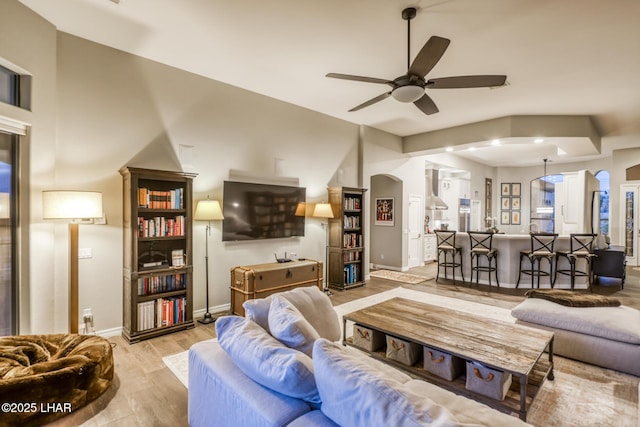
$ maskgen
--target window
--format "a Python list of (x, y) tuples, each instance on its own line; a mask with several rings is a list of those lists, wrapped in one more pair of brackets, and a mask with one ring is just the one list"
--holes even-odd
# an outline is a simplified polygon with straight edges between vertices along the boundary
[(553, 233), (555, 228), (555, 200), (556, 192), (555, 185), (564, 181), (564, 176), (561, 174), (553, 174), (544, 176), (531, 180), (530, 187), (530, 218), (529, 231)]
[(17, 197), (17, 163), (18, 139), (16, 135), (0, 132), (0, 273), (0, 336), (13, 335), (17, 332), (17, 258), (16, 254), (17, 240), (17, 211), (16, 207)]
[(30, 99), (31, 77), (25, 74), (21, 74), (10, 69), (0, 65), (0, 102), (2, 102), (25, 109), (30, 109)]
[(605, 235), (609, 235), (609, 206), (610, 184), (610, 173), (605, 170), (601, 170), (594, 175), (600, 182), (600, 233)]

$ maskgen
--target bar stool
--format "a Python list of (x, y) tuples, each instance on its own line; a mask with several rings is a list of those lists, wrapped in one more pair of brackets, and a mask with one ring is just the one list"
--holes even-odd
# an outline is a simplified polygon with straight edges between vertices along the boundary
[[(497, 269), (497, 259), (498, 253), (496, 249), (492, 247), (493, 232), (481, 232), (477, 231), (473, 232), (468, 232), (470, 240), (470, 248), (471, 282), (473, 282), (473, 273), (476, 272), (476, 284), (479, 284), (479, 272), (487, 272), (488, 274), (489, 286), (491, 286), (491, 272), (494, 272), (496, 283), (499, 288), (499, 283)], [(480, 257), (486, 257), (487, 259), (488, 265), (480, 265), (479, 261)]]
[[(571, 290), (574, 290), (575, 280), (576, 276), (581, 277), (588, 277), (588, 289), (592, 292), (592, 264), (591, 259), (596, 256), (593, 251), (593, 246), (597, 235), (586, 233), (572, 233), (570, 236), (570, 251), (557, 251), (556, 268), (556, 278), (558, 274), (567, 275), (571, 277)], [(560, 259), (566, 259), (569, 263), (569, 269), (558, 269), (557, 265)], [(580, 259), (584, 259), (586, 262), (585, 270), (576, 270), (576, 262)]]
[[(531, 289), (534, 285), (534, 277), (537, 277), (537, 287), (539, 288), (541, 276), (549, 277), (550, 287), (553, 288), (554, 284), (554, 277), (553, 266), (556, 256), (554, 249), (554, 245), (558, 235), (554, 233), (530, 233), (530, 239), (531, 249), (520, 251), (519, 277), (515, 287), (518, 288), (523, 273), (531, 276)], [(541, 270), (541, 260), (546, 259), (549, 265), (549, 270), (545, 271)], [(530, 265), (530, 269), (523, 269), (522, 266), (523, 259), (528, 259)]]
[[(462, 254), (461, 247), (456, 245), (455, 241), (456, 239), (456, 231), (442, 230), (434, 230), (437, 238), (437, 249), (438, 253), (437, 255), (438, 269), (436, 279), (436, 283), (440, 275), (440, 268), (444, 267), (444, 278), (447, 279), (447, 269), (450, 268), (452, 269), (453, 282), (455, 283), (455, 269), (456, 267), (460, 268), (460, 271), (463, 282), (464, 280), (462, 261)], [(449, 253), (451, 260), (447, 262), (447, 256)], [(441, 254), (444, 254), (444, 261), (441, 261)], [(456, 255), (459, 255), (459, 262), (456, 262)]]

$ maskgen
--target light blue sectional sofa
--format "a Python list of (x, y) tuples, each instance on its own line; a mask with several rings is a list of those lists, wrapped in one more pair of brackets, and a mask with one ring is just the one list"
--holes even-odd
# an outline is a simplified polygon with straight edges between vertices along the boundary
[(197, 343), (189, 351), (189, 373), (188, 416), (190, 426), (245, 427), (290, 426), (294, 427), (347, 426), (504, 426), (526, 426), (521, 420), (423, 381), (413, 379), (403, 372), (365, 355), (357, 350), (334, 342), (340, 339), (340, 323), (328, 297), (315, 287), (295, 289), (260, 300), (252, 300), (245, 303), (246, 317), (226, 316), (216, 320), (217, 340)]
[(554, 332), (554, 354), (591, 364), (627, 373), (640, 377), (640, 311), (629, 306), (605, 307), (570, 307), (540, 298), (527, 298), (512, 310), (511, 315), (517, 319), (516, 323), (549, 331)]

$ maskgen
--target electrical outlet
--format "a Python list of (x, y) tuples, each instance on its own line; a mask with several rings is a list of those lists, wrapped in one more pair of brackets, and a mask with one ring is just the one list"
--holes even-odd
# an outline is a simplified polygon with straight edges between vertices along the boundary
[(94, 319), (91, 308), (87, 308), (83, 309), (83, 332), (84, 334), (95, 333), (94, 324)]

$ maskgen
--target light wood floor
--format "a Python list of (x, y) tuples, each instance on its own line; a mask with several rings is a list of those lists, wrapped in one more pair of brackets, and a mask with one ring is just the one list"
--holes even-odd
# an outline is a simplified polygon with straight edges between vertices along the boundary
[[(84, 426), (187, 426), (187, 391), (163, 363), (162, 357), (186, 350), (194, 343), (215, 337), (215, 326), (196, 323), (195, 328), (130, 345), (118, 336), (110, 339), (114, 346), (114, 354), (116, 378), (108, 391), (89, 405), (50, 425), (59, 427)], [(334, 291), (330, 298), (337, 305), (401, 286), (421, 291), (509, 308), (514, 307), (521, 300), (526, 289), (507, 289), (458, 283), (454, 285), (450, 282), (430, 280), (417, 285), (413, 285), (371, 277), (366, 286), (345, 291)], [(619, 281), (606, 286), (594, 286), (594, 292), (615, 297), (621, 300), (623, 304), (640, 309), (640, 272), (628, 267), (624, 289), (620, 290)], [(412, 269), (406, 273), (435, 277), (435, 263)]]

